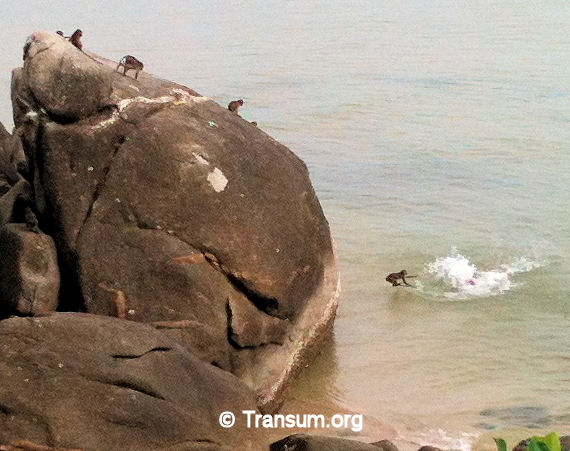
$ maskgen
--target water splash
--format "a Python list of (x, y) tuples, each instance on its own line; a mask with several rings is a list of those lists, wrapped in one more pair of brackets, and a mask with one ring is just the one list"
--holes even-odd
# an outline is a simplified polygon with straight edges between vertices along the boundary
[(452, 249), (448, 256), (438, 258), (433, 262), (426, 265), (426, 271), (435, 277), (436, 281), (443, 284), (445, 297), (456, 299), (464, 299), (472, 297), (492, 296), (500, 294), (516, 286), (512, 279), (512, 274), (527, 272), (543, 265), (541, 263), (522, 257), (501, 265), (497, 268), (488, 270), (479, 270), (474, 263), (470, 262), (468, 258), (458, 253), (456, 249)]

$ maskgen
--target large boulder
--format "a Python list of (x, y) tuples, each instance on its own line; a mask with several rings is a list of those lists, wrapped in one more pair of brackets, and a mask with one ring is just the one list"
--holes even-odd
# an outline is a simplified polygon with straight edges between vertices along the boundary
[(224, 428), (219, 425), (218, 416), (225, 411), (255, 410), (255, 397), (252, 391), (235, 376), (204, 363), (187, 352), (178, 344), (150, 326), (114, 318), (78, 313), (61, 313), (41, 318), (11, 318), (0, 323), (0, 445), (25, 440), (44, 446), (100, 450), (120, 450), (265, 449), (259, 430), (247, 429), (245, 417), (237, 414), (234, 428)]
[(39, 315), (53, 312), (57, 308), (60, 282), (56, 248), (51, 237), (42, 233), (38, 233), (29, 230), (25, 224), (8, 224), (0, 229), (0, 255), (2, 255), (2, 265), (0, 265), (0, 312), (5, 315), (12, 314)]
[[(23, 70), (13, 70), (12, 93), (15, 121), (30, 163), (37, 206), (43, 222), (53, 233), (62, 257), (64, 281), (73, 277), (84, 302), (80, 307), (88, 312), (153, 323), (197, 354), (201, 359), (234, 372), (258, 391), (260, 404), (267, 412), (279, 407), (286, 387), (329, 335), (336, 310), (339, 285), (328, 224), (311, 185), (305, 164), (289, 150), (244, 119), (189, 89), (142, 73), (137, 81), (114, 71), (116, 63), (69, 48), (69, 44), (50, 34), (34, 33), (29, 41)], [(63, 78), (56, 95), (43, 88), (58, 83)], [(78, 85), (84, 96), (76, 95)]]

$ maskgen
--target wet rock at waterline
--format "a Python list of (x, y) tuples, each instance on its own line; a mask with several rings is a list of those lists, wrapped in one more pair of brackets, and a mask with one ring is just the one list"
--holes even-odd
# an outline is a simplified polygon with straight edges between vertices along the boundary
[(137, 81), (113, 71), (117, 64), (79, 51), (50, 33), (33, 33), (23, 67), (13, 71), (12, 97), (17, 135), (22, 137), (38, 212), (57, 243), (65, 291), (71, 284), (84, 302), (66, 307), (153, 324), (207, 362), (231, 371), (256, 389), (266, 412), (277, 408), (289, 383), (314, 354), (319, 344), (329, 336), (337, 305), (338, 279), (328, 225), (310, 182), (306, 165), (289, 150), (247, 121), (189, 89), (142, 73)]

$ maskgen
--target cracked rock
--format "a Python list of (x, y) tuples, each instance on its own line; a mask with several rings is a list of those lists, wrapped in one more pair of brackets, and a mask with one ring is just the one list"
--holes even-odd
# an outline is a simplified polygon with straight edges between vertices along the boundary
[(235, 376), (200, 361), (159, 331), (148, 325), (101, 316), (77, 313), (57, 313), (48, 317), (36, 318), (11, 318), (0, 323), (0, 445), (23, 439), (44, 446), (115, 451), (169, 449), (180, 443), (189, 443), (184, 449), (193, 449), (192, 442), (210, 442), (213, 449), (265, 449), (259, 430), (247, 429), (243, 415), (236, 415), (236, 425), (230, 429), (222, 429), (217, 422), (220, 413), (226, 411), (256, 410), (254, 393)]
[(243, 296), (236, 296), (231, 298), (228, 304), (229, 313), (229, 327), (232, 341), (239, 347), (256, 347), (267, 343), (283, 344), (287, 331), (288, 321), (271, 316), (259, 310)]

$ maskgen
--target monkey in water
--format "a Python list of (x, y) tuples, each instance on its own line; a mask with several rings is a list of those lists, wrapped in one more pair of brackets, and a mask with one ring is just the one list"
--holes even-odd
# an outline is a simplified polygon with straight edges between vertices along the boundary
[(387, 276), (385, 280), (390, 283), (394, 286), (399, 286), (403, 285), (397, 281), (402, 278), (403, 283), (407, 286), (413, 286), (409, 284), (408, 284), (404, 277), (408, 274), (406, 270), (403, 270), (398, 273), (392, 273)]
[(244, 102), (243, 99), (238, 99), (240, 100), (235, 100), (230, 102), (228, 105), (228, 110), (236, 114), (238, 114), (238, 109), (242, 106)]
[(136, 80), (140, 71), (142, 71), (144, 66), (143, 63), (133, 56), (127, 55), (120, 59), (118, 66), (117, 65), (116, 71), (119, 71), (120, 67), (122, 66), (124, 70), (123, 74), (125, 77), (128, 70), (136, 70), (135, 77)]
[(83, 46), (80, 38), (82, 37), (82, 31), (78, 28), (71, 36), (69, 40), (76, 47), (81, 51)]

